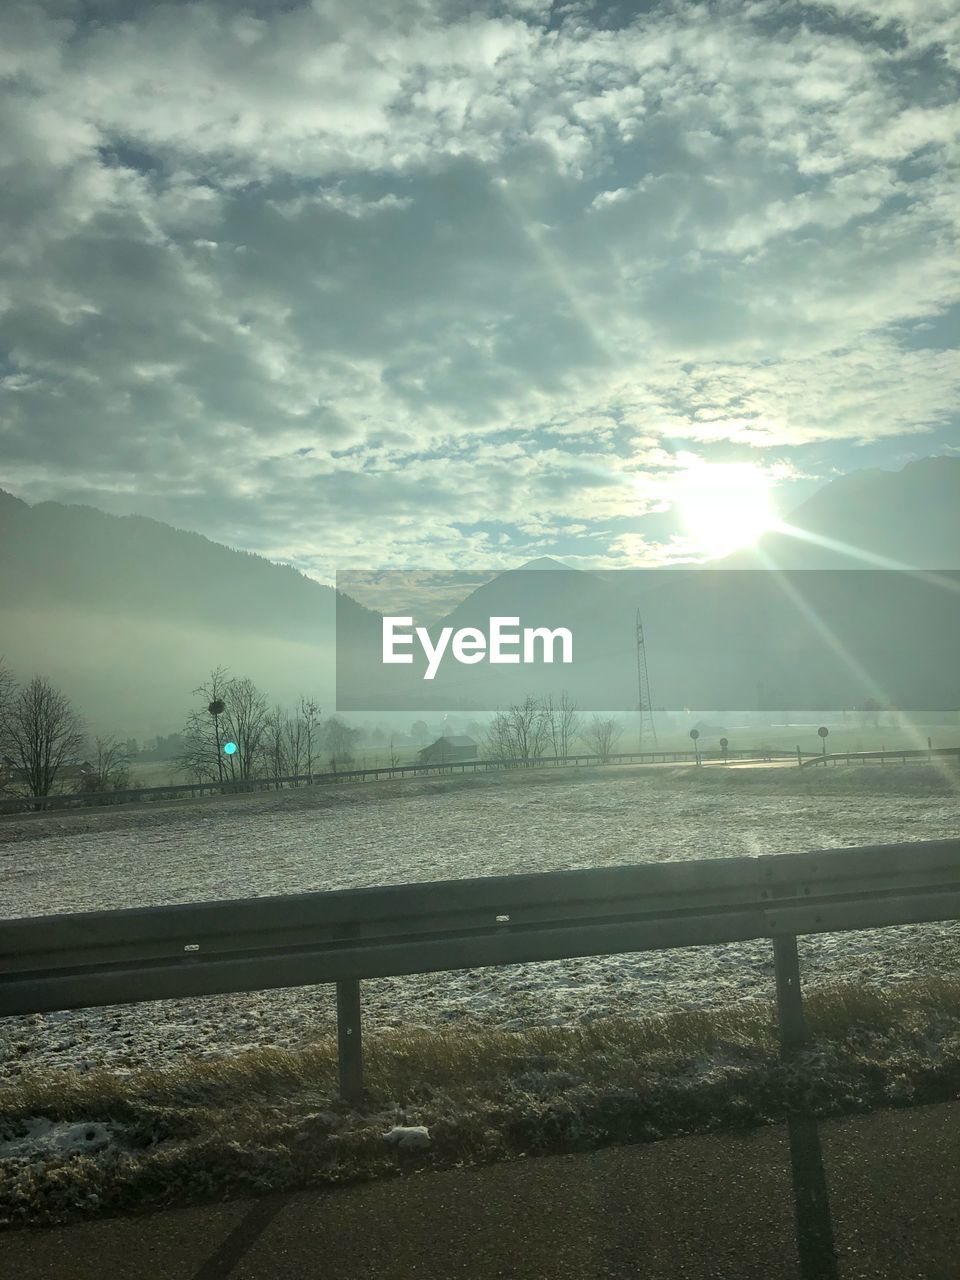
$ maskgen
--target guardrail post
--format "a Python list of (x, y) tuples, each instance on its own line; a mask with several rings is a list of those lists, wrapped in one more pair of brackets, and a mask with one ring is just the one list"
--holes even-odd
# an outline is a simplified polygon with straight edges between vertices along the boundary
[(773, 938), (777, 1005), (780, 1035), (781, 1052), (785, 1055), (802, 1045), (807, 1037), (802, 1005), (798, 954), (796, 935)]
[(336, 982), (337, 996), (338, 1050), (339, 1064), (339, 1085), (342, 1098), (347, 1101), (359, 1101), (363, 1091), (363, 1079), (360, 984), (358, 979), (349, 979)]

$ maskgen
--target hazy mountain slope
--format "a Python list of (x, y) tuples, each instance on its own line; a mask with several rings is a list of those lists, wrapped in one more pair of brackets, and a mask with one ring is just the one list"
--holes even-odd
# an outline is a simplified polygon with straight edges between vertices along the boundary
[[(478, 590), (443, 622), (449, 627), (471, 626), (487, 632), (490, 616), (520, 617), (522, 626), (568, 627), (573, 635), (573, 665), (464, 666), (446, 661), (429, 689), (431, 698), (441, 692), (475, 709), (507, 705), (529, 693), (569, 691), (583, 707), (623, 711), (634, 709), (637, 699), (635, 612), (642, 615), (653, 700), (662, 707), (829, 709), (863, 704), (870, 696), (910, 709), (941, 709), (960, 705), (960, 674), (953, 659), (960, 630), (960, 574), (954, 574), (952, 589), (922, 576), (887, 571), (791, 570), (782, 574), (688, 569), (674, 571), (657, 569), (609, 574), (508, 572)], [(409, 666), (396, 679), (397, 688), (416, 689)]]
[[(855, 584), (843, 574), (787, 581), (748, 573), (736, 581), (714, 569), (875, 570), (887, 562), (945, 569), (960, 567), (960, 458), (933, 458), (909, 465), (899, 472), (865, 471), (834, 480), (786, 518), (785, 524), (810, 533), (818, 542), (778, 533), (767, 535), (759, 548), (699, 567), (587, 573), (544, 559), (499, 575), (474, 591), (436, 626), (484, 628), (492, 615), (519, 616), (523, 626), (568, 626), (576, 638), (577, 672), (514, 666), (470, 671), (447, 662), (432, 691), (447, 690), (452, 699), (485, 684), (490, 706), (566, 682), (586, 705), (628, 708), (635, 701), (635, 613), (640, 609), (658, 695), (670, 705), (790, 705), (854, 703), (871, 694), (869, 675), (880, 676), (888, 697), (909, 706), (940, 698), (941, 682), (922, 683), (917, 670), (944, 671), (957, 621), (949, 592), (881, 574)], [(833, 544), (865, 549), (873, 559), (842, 554)], [(833, 636), (832, 646), (824, 644), (824, 623)], [(955, 702), (958, 691), (951, 686), (945, 696)]]
[(309, 640), (319, 639), (318, 631), (332, 626), (335, 590), (312, 581), (294, 569), (153, 520), (134, 516), (112, 516), (89, 507), (46, 502), (32, 507), (0, 491), (0, 589), (11, 599), (36, 605), (78, 603), (103, 613), (154, 617), (179, 624), (197, 623)]
[[(785, 524), (825, 541), (867, 551), (870, 555), (915, 568), (960, 568), (960, 457), (933, 457), (912, 462), (896, 473), (873, 469), (854, 472), (830, 482), (785, 517)], [(756, 567), (768, 561), (785, 568), (873, 568), (875, 562), (861, 560), (837, 547), (778, 532), (763, 536), (755, 551), (741, 552), (720, 562), (726, 567)]]
[[(89, 507), (42, 502), (33, 507), (0, 490), (0, 654), (22, 679), (40, 671), (63, 686), (97, 726), (144, 735), (177, 727), (194, 701), (190, 693), (218, 663), (256, 680), (271, 699), (291, 700), (302, 690), (332, 704), (336, 592), (291, 569), (147, 518), (111, 516)], [(347, 624), (362, 633), (380, 632), (377, 617), (351, 600), (340, 602)]]

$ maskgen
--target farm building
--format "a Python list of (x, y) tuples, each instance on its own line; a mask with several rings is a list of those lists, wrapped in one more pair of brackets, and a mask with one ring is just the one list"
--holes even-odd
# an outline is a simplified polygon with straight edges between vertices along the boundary
[[(0, 760), (0, 785), (4, 785), (27, 782), (29, 774), (16, 766), (14, 761), (8, 756), (3, 756)], [(70, 780), (83, 779), (96, 773), (94, 765), (87, 761), (80, 763), (73, 763), (60, 766), (56, 771), (57, 780)]]
[(88, 761), (84, 761), (78, 764), (69, 764), (62, 766), (58, 771), (58, 777), (68, 779), (72, 779), (83, 778), (96, 772), (94, 765)]
[(419, 753), (419, 762), (426, 764), (448, 763), (476, 759), (478, 754), (478, 745), (471, 737), (464, 735), (442, 736), (424, 748)]

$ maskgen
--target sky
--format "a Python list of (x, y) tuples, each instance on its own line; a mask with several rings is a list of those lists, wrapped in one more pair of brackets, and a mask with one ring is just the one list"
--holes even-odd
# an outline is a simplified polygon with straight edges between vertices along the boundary
[(834, 476), (868, 465), (896, 469), (918, 456), (960, 452), (957, 400), (960, 11), (953, 0), (838, 0), (827, 6), (776, 0), (613, 4), (410, 0), (161, 4), (82, 0), (7, 0), (0, 12), (0, 486), (31, 502), (50, 499), (151, 516), (294, 565), (326, 582), (340, 569), (501, 567), (548, 553), (585, 568), (674, 563), (712, 548), (702, 532), (742, 510), (788, 510)]

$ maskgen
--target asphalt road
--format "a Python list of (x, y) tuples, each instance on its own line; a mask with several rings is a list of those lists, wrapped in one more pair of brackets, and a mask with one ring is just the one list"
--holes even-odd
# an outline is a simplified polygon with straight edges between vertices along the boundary
[[(784, 1125), (740, 1135), (717, 1134), (577, 1155), (530, 1159), (477, 1169), (414, 1173), (374, 1184), (98, 1221), (42, 1231), (14, 1231), (0, 1237), (0, 1277), (11, 1280), (375, 1280), (488, 1280), (588, 1280), (635, 1277), (649, 1280), (799, 1280), (789, 1133)], [(839, 1280), (960, 1280), (960, 1102), (823, 1122), (819, 1127)]]

